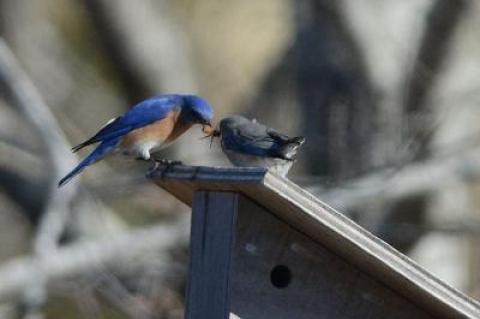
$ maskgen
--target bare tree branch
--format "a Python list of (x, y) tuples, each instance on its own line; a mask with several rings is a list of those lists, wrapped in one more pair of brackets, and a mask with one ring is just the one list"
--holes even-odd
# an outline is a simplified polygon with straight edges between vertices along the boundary
[[(63, 174), (76, 164), (75, 157), (67, 151), (69, 144), (61, 132), (53, 115), (37, 90), (20, 67), (13, 54), (4, 41), (0, 39), (0, 84), (3, 93), (13, 106), (18, 109), (38, 133), (44, 145), (48, 161), (49, 178), (46, 187), (48, 191), (46, 195), (47, 201), (38, 227), (34, 244), (35, 253), (41, 258), (48, 256), (49, 252), (55, 249), (66, 224), (70, 209), (69, 205), (76, 192), (77, 182), (72, 182), (59, 192), (57, 188), (57, 182)], [(37, 312), (36, 307), (44, 302), (45, 297), (43, 277), (38, 276), (26, 292), (26, 298), (32, 305), (28, 307), (27, 312), (32, 308), (33, 314)], [(31, 317), (39, 318), (39, 314), (35, 314)]]
[(46, 231), (40, 232), (35, 249), (39, 251), (54, 249), (59, 236), (62, 231), (69, 208), (68, 206), (76, 191), (77, 184), (75, 180), (60, 191), (57, 190), (57, 182), (64, 174), (76, 164), (76, 157), (68, 152), (68, 142), (61, 132), (53, 115), (34, 86), (20, 67), (14, 56), (4, 41), (0, 39), (0, 84), (6, 97), (10, 100), (11, 104), (19, 110), (39, 134), (44, 144), (48, 160), (49, 179), (47, 187), (50, 193), (48, 197), (50, 200), (45, 207), (45, 220), (39, 228)]
[(310, 191), (316, 194), (323, 200), (333, 206), (349, 210), (374, 202), (392, 203), (413, 195), (433, 193), (457, 182), (465, 182), (480, 178), (480, 148), (477, 146), (446, 157), (435, 157), (429, 160), (411, 164), (399, 170), (386, 170), (374, 173), (332, 189), (323, 189), (319, 187), (309, 187)]
[(84, 240), (58, 249), (49, 253), (48, 259), (37, 256), (20, 257), (5, 264), (0, 268), (0, 300), (17, 295), (29, 287), (32, 281), (36, 280), (39, 275), (49, 282), (54, 282), (62, 279), (89, 274), (95, 271), (101, 271), (107, 268), (117, 266), (128, 261), (144, 256), (149, 253), (160, 255), (166, 254), (173, 247), (180, 242), (186, 242), (188, 237), (188, 222), (183, 219), (173, 224), (163, 224), (137, 230), (116, 236), (112, 238), (103, 238), (95, 241), (91, 240)]
[[(98, 215), (101, 211), (100, 207), (91, 201), (85, 192), (76, 192), (76, 181), (58, 191), (56, 184), (60, 177), (69, 169), (75, 165), (75, 156), (66, 151), (69, 147), (54, 118), (38, 93), (16, 62), (12, 54), (5, 43), (1, 42), (0, 51), (0, 83), (3, 93), (14, 107), (22, 113), (37, 131), (45, 146), (50, 175), (48, 177), (46, 190), (47, 206), (43, 212), (34, 242), (35, 258), (41, 260), (50, 260), (57, 249), (58, 240), (64, 231), (69, 217), (73, 212), (81, 212), (74, 221), (75, 227), (83, 233), (86, 229), (81, 225), (85, 224), (85, 218), (89, 216), (90, 224), (86, 233), (98, 233), (97, 228), (104, 228), (105, 220), (91, 226), (92, 216), (87, 210), (93, 211)], [(40, 267), (30, 267), (32, 281), (24, 286), (24, 303), (21, 308), (25, 318), (42, 318), (41, 308), (46, 299), (46, 289), (49, 279)], [(70, 210), (70, 201), (74, 196), (76, 205)], [(108, 294), (110, 288), (106, 287)]]

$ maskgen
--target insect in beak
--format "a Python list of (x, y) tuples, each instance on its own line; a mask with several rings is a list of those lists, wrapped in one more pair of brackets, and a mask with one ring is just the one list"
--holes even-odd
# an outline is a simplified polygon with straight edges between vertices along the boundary
[(209, 138), (210, 138), (210, 148), (212, 147), (213, 141), (215, 138), (220, 137), (221, 133), (219, 129), (218, 128), (214, 128), (210, 125), (204, 125), (203, 129), (202, 130), (205, 135), (202, 139)]
[(210, 133), (213, 129), (211, 124), (209, 123), (204, 123), (206, 124), (202, 124), (202, 132), (205, 134), (210, 134)]

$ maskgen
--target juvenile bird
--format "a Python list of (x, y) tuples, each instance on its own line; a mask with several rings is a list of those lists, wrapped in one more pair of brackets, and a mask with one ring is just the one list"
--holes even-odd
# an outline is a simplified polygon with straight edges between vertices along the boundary
[(221, 119), (219, 129), (211, 133), (212, 136), (220, 135), (222, 149), (232, 163), (237, 166), (246, 166), (263, 167), (278, 174), (279, 175), (285, 177), (292, 166), (298, 149), (305, 142), (305, 138), (300, 136), (291, 138), (254, 120), (252, 121), (242, 116), (237, 115)]
[(87, 167), (110, 154), (119, 153), (147, 160), (151, 160), (151, 154), (170, 145), (181, 135), (195, 124), (202, 124), (204, 132), (210, 126), (213, 115), (213, 111), (209, 103), (200, 97), (193, 95), (187, 95), (171, 94), (151, 97), (135, 105), (123, 115), (111, 120), (92, 137), (84, 142), (72, 148), (73, 153), (91, 144), (100, 143), (90, 154), (58, 183), (59, 187), (65, 184)]

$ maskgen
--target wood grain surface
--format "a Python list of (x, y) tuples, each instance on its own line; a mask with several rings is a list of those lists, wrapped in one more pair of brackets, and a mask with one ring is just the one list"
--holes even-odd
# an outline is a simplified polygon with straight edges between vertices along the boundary
[(193, 198), (195, 191), (228, 191), (241, 194), (292, 228), (310, 238), (312, 242), (332, 252), (366, 275), (380, 282), (436, 318), (480, 318), (480, 307), (479, 303), (447, 285), (411, 260), (340, 213), (288, 180), (258, 168), (229, 168), (174, 166), (166, 170), (163, 166), (149, 176), (153, 181), (188, 205), (192, 205)]

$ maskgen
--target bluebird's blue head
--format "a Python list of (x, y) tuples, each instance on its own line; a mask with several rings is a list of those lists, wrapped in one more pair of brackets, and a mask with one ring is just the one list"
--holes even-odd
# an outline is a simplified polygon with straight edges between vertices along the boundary
[(183, 120), (188, 122), (211, 126), (211, 122), (213, 118), (213, 110), (209, 103), (205, 100), (198, 96), (192, 95), (184, 95), (183, 98), (182, 116)]

